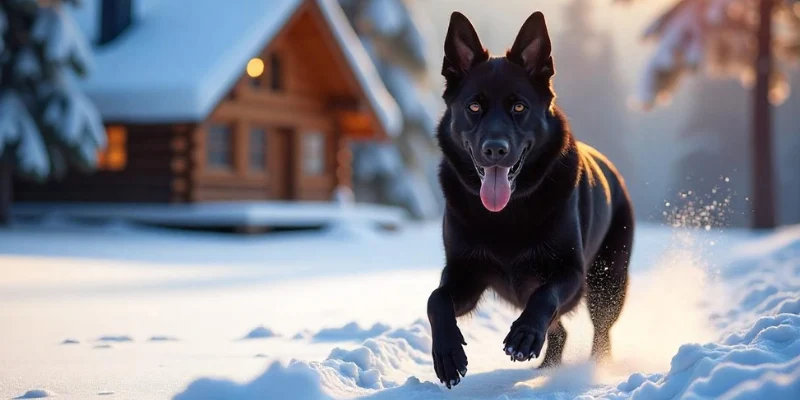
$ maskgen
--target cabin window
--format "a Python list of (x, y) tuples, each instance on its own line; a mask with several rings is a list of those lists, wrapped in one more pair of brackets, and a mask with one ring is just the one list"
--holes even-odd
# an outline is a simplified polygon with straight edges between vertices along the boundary
[(261, 173), (266, 172), (267, 166), (266, 167), (267, 158), (266, 160), (267, 148), (267, 132), (264, 128), (254, 127), (249, 130), (249, 145), (248, 149), (249, 157), (249, 170), (254, 172)]
[(99, 170), (114, 171), (119, 171), (124, 169), (127, 163), (127, 129), (123, 126), (108, 126), (106, 129), (107, 141), (107, 145), (105, 149), (98, 154), (98, 161), (97, 166)]
[(276, 53), (272, 53), (269, 58), (270, 66), (270, 86), (273, 91), (279, 92), (284, 90), (284, 83), (283, 64), (280, 55)]
[(232, 129), (230, 125), (224, 124), (210, 124), (207, 130), (207, 140), (206, 144), (207, 164), (210, 167), (222, 169), (228, 169), (232, 168)]
[(325, 138), (323, 134), (319, 132), (313, 132), (307, 133), (303, 136), (303, 170), (306, 175), (323, 175), (325, 172)]

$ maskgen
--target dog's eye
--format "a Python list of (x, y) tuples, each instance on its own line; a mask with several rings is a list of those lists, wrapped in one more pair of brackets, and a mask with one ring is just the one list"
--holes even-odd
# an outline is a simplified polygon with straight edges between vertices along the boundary
[(475, 102), (473, 102), (468, 105), (468, 109), (472, 112), (475, 113), (477, 113), (481, 111), (481, 107), (479, 103)]
[(522, 103), (518, 102), (513, 105), (512, 110), (517, 113), (520, 113), (526, 110), (526, 106)]

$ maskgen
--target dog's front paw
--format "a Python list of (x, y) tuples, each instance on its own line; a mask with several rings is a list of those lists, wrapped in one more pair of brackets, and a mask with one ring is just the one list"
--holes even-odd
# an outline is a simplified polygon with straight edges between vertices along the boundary
[(547, 328), (524, 322), (516, 321), (512, 325), (509, 333), (504, 340), (504, 351), (510, 357), (512, 361), (526, 361), (536, 357), (538, 358), (543, 347), (547, 332)]
[(441, 329), (433, 331), (433, 337), (432, 354), (435, 371), (437, 376), (449, 389), (461, 382), (460, 378), (466, 375), (467, 369), (467, 358), (463, 348), (466, 343), (458, 327), (454, 326), (447, 329)]

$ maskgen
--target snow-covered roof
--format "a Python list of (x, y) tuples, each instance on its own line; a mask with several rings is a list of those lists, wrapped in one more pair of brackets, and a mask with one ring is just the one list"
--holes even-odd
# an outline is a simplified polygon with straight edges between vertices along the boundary
[(248, 60), (259, 53), (275, 36), (304, 1), (316, 1), (371, 106), (386, 132), (392, 136), (400, 132), (403, 123), (400, 109), (385, 87), (376, 69), (335, 0), (237, 0), (235, 6), (219, 0), (171, 0), (154, 4), (119, 37), (112, 42), (96, 50), (94, 67), (83, 85), (86, 92), (96, 103), (104, 119), (122, 122), (187, 122), (204, 120), (241, 76)]

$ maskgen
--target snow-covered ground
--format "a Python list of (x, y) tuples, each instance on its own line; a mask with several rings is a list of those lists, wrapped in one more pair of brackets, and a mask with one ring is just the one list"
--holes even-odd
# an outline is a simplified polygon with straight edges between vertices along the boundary
[(612, 332), (614, 362), (599, 367), (587, 362), (592, 328), (583, 310), (569, 320), (565, 366), (545, 373), (532, 368), (539, 362), (511, 363), (502, 351), (502, 340), (516, 315), (489, 295), (476, 315), (460, 323), (468, 344), (469, 373), (451, 392), (436, 382), (430, 360), (430, 331), (424, 315), (427, 296), (436, 286), (443, 257), (439, 224), (411, 225), (397, 232), (376, 233), (357, 227), (341, 227), (328, 231), (245, 237), (131, 227), (123, 225), (84, 227), (55, 223), (44, 226), (22, 226), (0, 231), (0, 398), (33, 398), (47, 396), (70, 399), (102, 398), (121, 399), (308, 399), (358, 397), (380, 399), (474, 398), (479, 399), (797, 399), (800, 391), (800, 226), (761, 236), (743, 232), (693, 232), (643, 224), (638, 230), (629, 296), (622, 317)]

